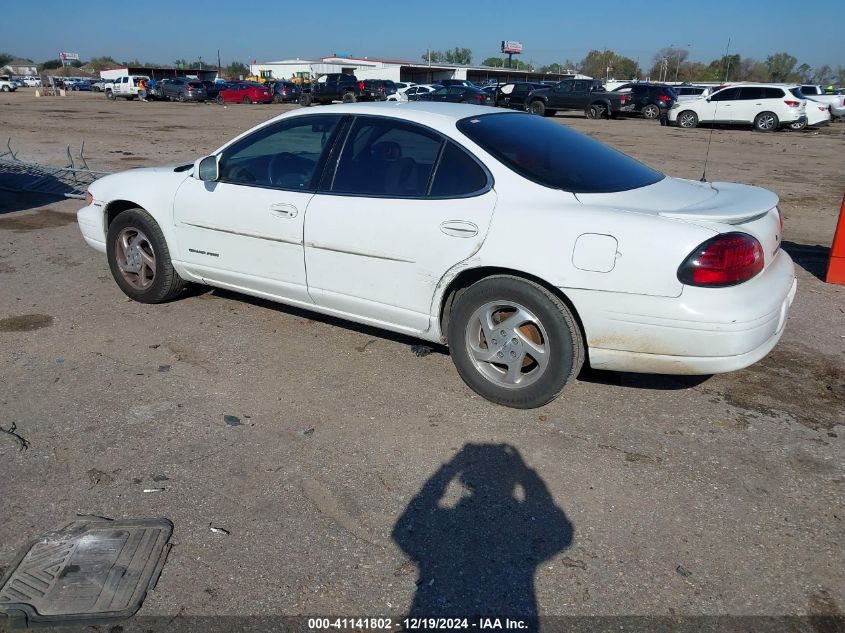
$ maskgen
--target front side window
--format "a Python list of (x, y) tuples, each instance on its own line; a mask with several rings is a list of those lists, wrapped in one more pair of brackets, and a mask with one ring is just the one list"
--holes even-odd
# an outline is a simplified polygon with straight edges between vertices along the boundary
[(220, 180), (237, 184), (296, 190), (310, 190), (315, 188), (315, 181), (322, 154), (327, 147), (340, 120), (340, 115), (319, 114), (292, 118), (261, 129), (232, 145), (222, 153), (219, 164)]
[(336, 193), (360, 195), (402, 197), (421, 197), (426, 195), (430, 176), (440, 151), (442, 138), (432, 131), (396, 120), (361, 117), (357, 119), (347, 138), (337, 166), (331, 190)]
[(435, 96), (444, 96), (446, 95), (448, 90), (445, 86), (434, 91), (433, 94)]
[(567, 93), (571, 92), (572, 87), (570, 83), (564, 82), (560, 82), (562, 83), (558, 84), (557, 91), (561, 93)]
[(543, 186), (575, 193), (610, 193), (645, 187), (666, 178), (663, 174), (601, 143), (546, 118), (517, 113), (500, 113), (471, 117), (460, 120), (457, 125), (458, 129), (513, 171)]
[(740, 88), (729, 88), (714, 94), (711, 99), (713, 101), (726, 101), (739, 99), (738, 98)]

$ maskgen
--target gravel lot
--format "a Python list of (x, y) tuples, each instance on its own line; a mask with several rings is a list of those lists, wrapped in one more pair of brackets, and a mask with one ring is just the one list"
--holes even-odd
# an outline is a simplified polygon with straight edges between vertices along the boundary
[[(116, 287), (103, 257), (84, 245), (74, 221), (79, 202), (0, 193), (0, 427), (15, 425), (30, 447), (22, 451), (11, 435), (0, 433), (0, 571), (28, 540), (83, 513), (112, 517), (167, 517), (175, 523), (174, 550), (139, 615), (401, 614), (448, 595), (456, 605), (513, 604), (547, 615), (839, 614), (845, 607), (845, 362), (845, 289), (820, 282), (845, 185), (845, 123), (815, 132), (759, 134), (743, 129), (714, 130), (707, 177), (757, 184), (779, 193), (786, 215), (785, 246), (798, 260), (799, 289), (784, 338), (768, 358), (747, 370), (709, 378), (682, 378), (585, 371), (556, 402), (536, 411), (499, 408), (475, 396), (459, 379), (445, 349), (418, 348), (418, 341), (230, 293), (199, 288), (169, 305), (149, 306), (129, 302)], [(0, 128), (24, 158), (60, 164), (66, 144), (84, 145), (91, 167), (112, 170), (191, 160), (290, 106), (228, 106), (110, 101), (94, 93), (36, 99), (30, 89), (0, 96)], [(677, 177), (699, 178), (710, 130), (666, 129), (645, 120), (589, 121), (575, 114), (556, 118)], [(519, 508), (507, 491), (521, 488)], [(475, 502), (459, 501), (475, 490)]]

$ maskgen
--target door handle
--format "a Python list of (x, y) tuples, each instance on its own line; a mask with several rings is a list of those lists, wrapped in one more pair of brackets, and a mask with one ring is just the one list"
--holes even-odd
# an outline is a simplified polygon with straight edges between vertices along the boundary
[(298, 209), (290, 204), (281, 203), (277, 204), (270, 205), (270, 214), (273, 216), (289, 219), (294, 218), (298, 215)]
[(445, 221), (440, 224), (440, 229), (444, 234), (455, 237), (464, 238), (469, 238), (478, 235), (478, 228), (476, 224), (468, 221), (456, 220)]

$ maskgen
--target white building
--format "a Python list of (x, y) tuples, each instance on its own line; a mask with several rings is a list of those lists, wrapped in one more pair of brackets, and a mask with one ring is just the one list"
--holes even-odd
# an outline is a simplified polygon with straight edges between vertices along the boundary
[(261, 71), (272, 71), (274, 79), (289, 79), (297, 73), (307, 72), (314, 76), (332, 73), (353, 74), (360, 79), (381, 79), (398, 81), (411, 81), (419, 83), (430, 83), (446, 79), (465, 79), (478, 82), (497, 78), (501, 81), (555, 79), (560, 79), (564, 75), (493, 67), (420, 62), (363, 57), (335, 56), (324, 57), (319, 60), (292, 59), (250, 65), (251, 74), (260, 76)]

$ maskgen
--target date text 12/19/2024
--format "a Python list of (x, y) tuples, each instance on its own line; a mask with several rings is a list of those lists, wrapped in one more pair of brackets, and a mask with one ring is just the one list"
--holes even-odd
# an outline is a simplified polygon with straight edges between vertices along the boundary
[(425, 630), (471, 629), (484, 630), (524, 630), (529, 628), (528, 622), (518, 619), (487, 617), (474, 619), (466, 618), (407, 618), (401, 619), (370, 617), (341, 617), (337, 618), (309, 618), (307, 624), (308, 631), (339, 630), (404, 630), (408, 631)]

